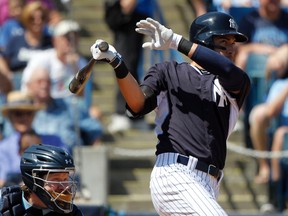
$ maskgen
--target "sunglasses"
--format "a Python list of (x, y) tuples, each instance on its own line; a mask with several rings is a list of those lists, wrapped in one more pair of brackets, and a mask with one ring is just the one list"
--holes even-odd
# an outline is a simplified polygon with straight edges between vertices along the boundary
[(44, 15), (40, 16), (30, 16), (29, 18), (29, 22), (31, 23), (35, 23), (33, 22), (40, 19), (42, 22), (46, 20)]
[(13, 111), (9, 112), (12, 113), (10, 114), (16, 117), (21, 117), (25, 116), (30, 117), (34, 115), (34, 112), (32, 111)]

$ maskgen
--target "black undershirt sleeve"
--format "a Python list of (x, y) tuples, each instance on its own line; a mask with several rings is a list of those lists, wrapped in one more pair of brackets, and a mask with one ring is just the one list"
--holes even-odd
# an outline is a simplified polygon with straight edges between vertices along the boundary
[[(241, 69), (234, 64), (231, 60), (209, 48), (199, 45), (196, 49), (191, 59), (201, 66), (201, 67), (217, 76), (222, 86), (228, 91), (233, 94), (233, 92), (240, 92), (233, 95), (237, 100), (238, 106), (241, 107), (250, 89), (250, 80), (247, 74)], [(182, 37), (179, 43), (178, 47), (178, 51), (188, 56), (193, 43), (189, 41)]]

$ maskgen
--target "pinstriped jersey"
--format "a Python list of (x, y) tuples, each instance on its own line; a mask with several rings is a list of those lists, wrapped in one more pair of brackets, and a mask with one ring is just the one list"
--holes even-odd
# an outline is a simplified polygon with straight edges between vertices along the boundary
[[(156, 154), (167, 152), (177, 152), (184, 155), (190, 155), (196, 157), (200, 160), (209, 164), (213, 164), (222, 170), (224, 168), (226, 156), (226, 142), (228, 137), (236, 123), (241, 104), (220, 84), (219, 76), (206, 71), (202, 71), (194, 67), (187, 63), (165, 62), (157, 64), (150, 68), (141, 85), (145, 85), (152, 89), (157, 96), (157, 100), (156, 117), (155, 122), (158, 141)], [(244, 82), (239, 80), (239, 86), (233, 86), (228, 88), (239, 88)], [(222, 82), (229, 87), (229, 83)]]

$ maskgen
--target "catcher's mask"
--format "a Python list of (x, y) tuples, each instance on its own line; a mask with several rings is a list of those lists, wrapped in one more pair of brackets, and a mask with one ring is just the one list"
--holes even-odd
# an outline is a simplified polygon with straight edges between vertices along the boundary
[(21, 158), (21, 165), (20, 165), (23, 181), (28, 188), (35, 193), (48, 208), (59, 213), (68, 213), (72, 211), (73, 207), (73, 200), (76, 194), (75, 169), (74, 163), (71, 155), (63, 149), (58, 147), (47, 145), (33, 145), (25, 150)]

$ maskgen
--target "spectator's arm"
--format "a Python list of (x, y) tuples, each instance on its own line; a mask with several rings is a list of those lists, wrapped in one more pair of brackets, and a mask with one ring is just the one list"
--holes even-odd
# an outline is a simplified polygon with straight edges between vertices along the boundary
[(197, 17), (201, 15), (206, 13), (207, 11), (207, 6), (204, 0), (190, 0), (190, 2), (194, 10), (196, 18)]
[(276, 98), (267, 103), (267, 113), (270, 118), (272, 118), (278, 115), (281, 111), (287, 98), (288, 98), (288, 86), (287, 84), (281, 92), (280, 91)]
[(8, 64), (6, 60), (3, 56), (0, 55), (0, 73), (2, 74), (10, 80), (12, 79), (12, 73), (9, 68)]
[(280, 47), (273, 53), (268, 57), (266, 66), (265, 75), (265, 76), (267, 80), (270, 79), (273, 72), (276, 72), (276, 76), (280, 78), (282, 78), (285, 74), (286, 70), (288, 70), (288, 44), (285, 44)]
[(237, 53), (235, 61), (235, 64), (239, 67), (244, 70), (246, 66), (247, 60), (250, 53), (268, 55), (274, 52), (277, 48), (273, 46), (264, 44), (256, 43), (249, 43), (247, 44), (239, 45), (237, 48)]

